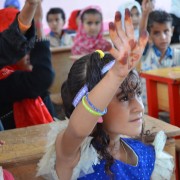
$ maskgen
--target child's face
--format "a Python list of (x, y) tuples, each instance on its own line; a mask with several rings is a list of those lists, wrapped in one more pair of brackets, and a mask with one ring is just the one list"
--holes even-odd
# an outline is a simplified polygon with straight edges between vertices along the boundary
[(166, 51), (171, 41), (171, 39), (173, 32), (173, 28), (170, 22), (164, 23), (157, 23), (155, 21), (150, 29), (150, 39), (153, 43), (159, 50), (164, 52), (165, 51)]
[(142, 130), (142, 125), (143, 121), (142, 118), (144, 110), (144, 108), (141, 97), (141, 90), (137, 90), (134, 95), (130, 94), (128, 94), (127, 98), (122, 92), (121, 94), (121, 90), (119, 89), (109, 105), (108, 108), (107, 114), (103, 116), (103, 126), (106, 132), (110, 134), (121, 134), (131, 136), (136, 136), (140, 134)]
[(102, 23), (102, 19), (100, 15), (101, 14), (96, 13), (98, 14), (84, 14), (83, 21), (83, 27), (85, 31), (87, 34), (87, 35), (95, 37), (96, 36), (97, 36), (101, 29)]
[(139, 27), (140, 20), (141, 16), (137, 8), (135, 7), (134, 6), (131, 10), (131, 18), (133, 23), (134, 29), (138, 29)]
[(48, 17), (48, 24), (52, 32), (57, 33), (61, 32), (63, 28), (65, 22), (64, 21), (61, 14), (60, 13), (58, 14), (49, 14)]

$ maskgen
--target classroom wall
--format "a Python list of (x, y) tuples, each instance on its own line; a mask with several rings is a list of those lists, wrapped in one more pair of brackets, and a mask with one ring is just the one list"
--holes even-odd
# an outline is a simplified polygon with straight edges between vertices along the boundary
[[(68, 19), (69, 16), (71, 11), (74, 9), (80, 9), (85, 7), (89, 5), (99, 5), (102, 9), (104, 20), (106, 22), (112, 21), (113, 19), (114, 13), (123, 2), (130, 1), (135, 1), (133, 0), (43, 0), (43, 6), (44, 16), (43, 20), (44, 28), (48, 28), (48, 25), (47, 25), (45, 16), (50, 7), (59, 7), (63, 8), (65, 12), (67, 17), (66, 19)], [(168, 11), (169, 11), (170, 6), (171, 4), (171, 0), (163, 0), (163, 2), (162, 4), (162, 0), (155, 0), (156, 4), (156, 8), (158, 8), (160, 7)], [(5, 0), (0, 0), (0, 9), (3, 8), (3, 3), (4, 5)], [(26, 0), (19, 0), (21, 4), (21, 8)], [(176, 0), (178, 1), (180, 0)]]

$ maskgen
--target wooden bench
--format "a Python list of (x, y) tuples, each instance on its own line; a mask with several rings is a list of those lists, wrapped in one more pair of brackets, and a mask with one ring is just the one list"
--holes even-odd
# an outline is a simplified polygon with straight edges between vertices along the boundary
[[(0, 133), (0, 138), (6, 142), (4, 146), (0, 147), (0, 166), (10, 171), (14, 176), (16, 180), (41, 180), (41, 178), (36, 178), (35, 176), (36, 172), (37, 164), (39, 160), (42, 156), (44, 152), (45, 146), (47, 139), (47, 134), (50, 128), (48, 123), (43, 125), (40, 125), (24, 128), (4, 131)], [(176, 127), (154, 118), (145, 115), (145, 129), (151, 131), (151, 133), (155, 133), (163, 129), (167, 135), (169, 139), (165, 147), (166, 151), (173, 155), (175, 158), (175, 144), (172, 138), (173, 137), (180, 135), (180, 128)]]

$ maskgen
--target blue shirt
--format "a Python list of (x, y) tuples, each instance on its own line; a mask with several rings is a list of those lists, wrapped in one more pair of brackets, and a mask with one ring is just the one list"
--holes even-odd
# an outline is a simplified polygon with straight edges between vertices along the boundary
[[(118, 180), (150, 180), (154, 167), (155, 161), (155, 151), (152, 145), (146, 145), (139, 141), (133, 139), (127, 138), (123, 138), (123, 140), (134, 152), (137, 156), (138, 158), (138, 162), (136, 166), (130, 165), (125, 163), (118, 160), (115, 160), (114, 164), (111, 166), (111, 170), (114, 174), (113, 180)], [(105, 169), (105, 160), (101, 160), (99, 164), (93, 166), (94, 172), (94, 173), (86, 175), (80, 178), (77, 179), (81, 180), (85, 180), (83, 179), (90, 180), (101, 180), (99, 179), (106, 180), (110, 180), (110, 177), (106, 174)]]

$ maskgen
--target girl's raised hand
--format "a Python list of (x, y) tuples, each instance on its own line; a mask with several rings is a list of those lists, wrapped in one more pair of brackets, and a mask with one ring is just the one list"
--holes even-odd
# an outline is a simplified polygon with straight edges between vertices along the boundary
[(125, 30), (123, 29), (121, 19), (121, 14), (118, 12), (116, 12), (115, 17), (114, 23), (112, 22), (109, 23), (109, 29), (110, 37), (114, 45), (109, 51), (115, 58), (116, 62), (112, 69), (113, 69), (120, 78), (124, 78), (127, 76), (131, 69), (132, 69), (136, 66), (140, 59), (144, 50), (146, 44), (148, 40), (148, 35), (147, 31), (144, 31), (140, 34), (138, 42), (135, 40), (133, 24), (130, 16), (130, 12), (127, 8), (125, 11), (125, 15), (124, 26)]

